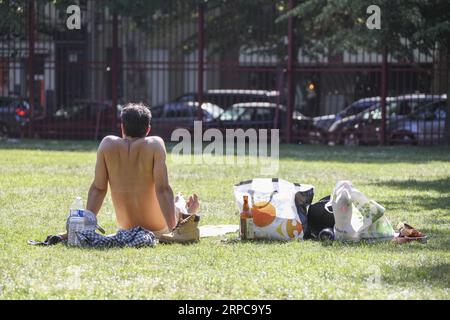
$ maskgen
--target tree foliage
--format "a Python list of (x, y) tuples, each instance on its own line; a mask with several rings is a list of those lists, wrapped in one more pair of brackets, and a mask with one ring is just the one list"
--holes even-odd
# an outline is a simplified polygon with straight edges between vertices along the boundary
[[(450, 3), (446, 0), (372, 0), (368, 1), (338, 0), (303, 0), (295, 8), (278, 19), (279, 22), (295, 15), (296, 20), (310, 36), (304, 44), (313, 52), (321, 52), (326, 48), (335, 51), (354, 50), (362, 48), (375, 52), (380, 52), (384, 46), (388, 47), (390, 53), (397, 57), (411, 57), (414, 48), (418, 48), (422, 50), (433, 50), (437, 43), (447, 45), (450, 38)], [(369, 5), (378, 5), (381, 10), (381, 29), (369, 29), (365, 26), (368, 15), (366, 10)]]
[(0, 38), (9, 40), (16, 38), (23, 38), (26, 33), (26, 15), (27, 1), (23, 0), (0, 0)]

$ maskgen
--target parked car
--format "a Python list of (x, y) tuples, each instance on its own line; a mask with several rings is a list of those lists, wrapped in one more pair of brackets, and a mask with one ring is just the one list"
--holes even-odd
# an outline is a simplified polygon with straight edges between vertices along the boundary
[(110, 103), (104, 102), (84, 100), (79, 100), (60, 108), (50, 116), (46, 116), (38, 117), (33, 120), (33, 132), (36, 137), (49, 138), (84, 139), (100, 139), (109, 134), (118, 133), (120, 124), (119, 117), (119, 106), (114, 113), (116, 117), (116, 127), (112, 128), (113, 117)]
[[(157, 135), (165, 139), (170, 139), (173, 131), (179, 128), (184, 128), (192, 131), (194, 127), (194, 121), (198, 119), (198, 102), (177, 102), (173, 103), (169, 103), (161, 106), (151, 107), (152, 117), (152, 124), (151, 135)], [(203, 103), (201, 109), (201, 115), (203, 123), (212, 122), (224, 112), (224, 110), (215, 104), (209, 103)]]
[[(286, 112), (286, 107), (275, 103), (263, 102), (247, 102), (245, 103), (238, 103), (231, 106), (215, 121), (208, 123), (208, 127), (218, 128), (222, 131), (229, 129), (264, 129), (285, 128)], [(293, 137), (295, 142), (307, 143), (311, 142), (311, 137), (310, 133), (314, 129), (312, 119), (297, 112), (293, 116), (292, 125), (293, 123)], [(282, 134), (281, 138), (285, 138)]]
[(29, 120), (30, 110), (30, 106), (27, 101), (21, 98), (15, 97), (0, 97), (0, 139), (3, 139), (11, 137), (16, 137), (21, 135), (25, 126)]
[[(208, 102), (216, 105), (220, 107), (225, 110), (229, 107), (237, 103), (246, 102), (264, 102), (281, 103), (280, 96), (278, 91), (260, 90), (227, 89), (214, 89), (205, 91), (203, 94), (203, 102)], [(198, 102), (198, 93), (187, 93), (177, 98), (174, 102)]]
[(335, 114), (319, 116), (313, 118), (314, 124), (316, 127), (325, 131), (329, 129), (333, 123), (342, 119), (350, 116), (355, 115), (369, 108), (374, 105), (380, 101), (380, 97), (370, 97), (366, 98), (360, 99), (352, 103), (341, 111), (339, 113)]
[(447, 100), (443, 96), (442, 100), (426, 104), (418, 109), (407, 117), (389, 122), (388, 126), (388, 137), (390, 144), (437, 144), (443, 141), (444, 135), (445, 123), (447, 112)]
[[(326, 134), (326, 138), (329, 144), (343, 144), (348, 145), (371, 144), (378, 144), (381, 139), (381, 121), (382, 117), (381, 102), (378, 103), (366, 110), (358, 114), (347, 117), (335, 122), (329, 129)], [(441, 100), (443, 98), (438, 95), (414, 94), (386, 98), (386, 117), (387, 121), (392, 121), (401, 119), (409, 115), (422, 106), (428, 103)]]

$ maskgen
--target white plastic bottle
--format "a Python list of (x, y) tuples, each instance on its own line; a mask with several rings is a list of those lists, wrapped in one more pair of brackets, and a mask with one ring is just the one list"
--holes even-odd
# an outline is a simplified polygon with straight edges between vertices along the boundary
[(80, 243), (76, 235), (76, 231), (81, 231), (85, 228), (84, 213), (83, 215), (84, 209), (83, 202), (81, 197), (76, 197), (71, 206), (70, 207), (70, 211), (68, 227), (68, 244), (76, 246), (81, 244)]
[(81, 197), (77, 196), (70, 206), (70, 216), (80, 216), (80, 212), (82, 216), (82, 210), (83, 212), (84, 208), (83, 202)]

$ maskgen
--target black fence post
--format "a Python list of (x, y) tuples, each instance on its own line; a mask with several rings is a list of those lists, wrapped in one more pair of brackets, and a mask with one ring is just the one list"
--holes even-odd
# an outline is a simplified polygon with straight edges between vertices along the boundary
[(447, 96), (446, 103), (447, 106), (446, 111), (446, 117), (444, 127), (444, 144), (450, 146), (450, 41), (449, 39), (445, 45), (445, 49), (444, 49), (446, 56), (445, 60), (446, 60), (444, 73), (445, 71), (446, 75), (446, 79), (443, 81), (446, 81), (446, 92)]
[(388, 63), (387, 61), (388, 51), (386, 46), (383, 47), (382, 55), (381, 78), (381, 90), (380, 94), (381, 100), (381, 117), (382, 115), (381, 124), (381, 145), (386, 145), (386, 112), (387, 78), (387, 67)]
[(205, 7), (203, 2), (198, 5), (198, 19), (197, 23), (198, 31), (198, 44), (197, 78), (197, 91), (198, 97), (197, 99), (198, 103), (197, 114), (197, 118), (200, 122), (203, 118), (202, 109), (203, 98), (204, 76), (203, 78), (204, 72), (204, 45), (205, 47), (204, 40), (204, 15)]
[[(294, 19), (292, 15), (288, 19), (288, 50), (287, 73), (287, 92), (288, 96), (287, 98), (286, 129), (286, 142), (291, 144), (292, 140), (292, 121), (294, 105), (294, 58)], [(289, 0), (288, 6), (288, 10), (292, 10), (294, 6), (294, 0)]]
[(111, 93), (112, 107), (112, 115), (111, 120), (112, 132), (116, 133), (117, 116), (118, 94), (118, 70), (119, 66), (118, 51), (118, 16), (116, 12), (114, 12), (112, 22), (112, 49), (111, 82), (112, 89)]
[(276, 76), (277, 90), (279, 94), (278, 93), (277, 100), (276, 99), (277, 106), (275, 116), (274, 124), (273, 128), (276, 129), (280, 129), (280, 106), (282, 103), (281, 98), (281, 93), (283, 92), (284, 88), (284, 72), (285, 70), (283, 65), (278, 65), (277, 68)]
[(33, 137), (34, 133), (33, 127), (34, 111), (35, 107), (34, 88), (34, 71), (35, 49), (35, 7), (34, 0), (28, 0), (28, 31), (27, 29), (28, 36), (28, 59), (27, 63), (28, 83), (28, 96), (30, 108), (30, 124), (28, 127), (28, 133), (29, 137)]

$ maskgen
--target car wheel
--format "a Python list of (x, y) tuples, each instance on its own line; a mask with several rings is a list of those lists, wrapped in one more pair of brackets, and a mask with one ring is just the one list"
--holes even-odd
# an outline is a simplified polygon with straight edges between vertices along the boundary
[(2, 123), (0, 123), (0, 140), (3, 140), (8, 138), (9, 136), (9, 129), (6, 124)]
[(343, 142), (345, 146), (356, 146), (360, 145), (360, 142), (358, 136), (354, 133), (349, 133), (344, 136)]

